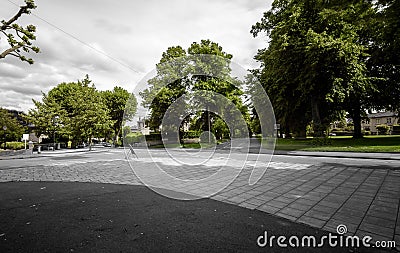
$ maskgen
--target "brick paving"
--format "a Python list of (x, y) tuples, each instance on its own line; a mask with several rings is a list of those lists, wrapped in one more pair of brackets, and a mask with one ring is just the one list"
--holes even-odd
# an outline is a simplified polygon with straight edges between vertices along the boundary
[[(251, 186), (247, 183), (252, 169), (248, 165), (229, 186), (211, 197), (212, 199), (252, 209), (258, 210), (297, 222), (302, 223), (325, 230), (335, 232), (338, 225), (342, 224), (346, 225), (348, 230), (347, 235), (370, 235), (375, 240), (396, 240), (396, 245), (400, 245), (400, 214), (399, 210), (400, 192), (400, 170), (385, 168), (368, 168), (340, 165), (324, 165), (296, 164), (277, 162), (271, 162), (271, 166), (257, 183)], [(0, 170), (0, 182), (19, 181), (69, 181), (140, 185), (140, 181), (134, 174), (126, 160), (105, 158), (95, 161), (76, 160), (66, 161), (55, 161), (41, 165)], [(211, 166), (177, 166), (170, 163), (166, 165), (161, 164), (165, 172), (186, 179), (202, 179), (215, 173), (216, 169)], [(167, 186), (162, 180), (158, 182), (161, 186), (190, 194), (197, 195), (212, 188), (220, 181), (224, 181), (225, 173), (221, 176), (197, 185), (187, 184)], [(132, 161), (135, 166), (147, 169), (148, 161), (139, 160)]]

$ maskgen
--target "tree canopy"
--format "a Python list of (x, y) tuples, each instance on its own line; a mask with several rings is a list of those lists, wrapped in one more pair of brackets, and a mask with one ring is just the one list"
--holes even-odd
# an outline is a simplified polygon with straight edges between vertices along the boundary
[[(106, 91), (102, 92), (98, 91), (87, 75), (83, 80), (69, 83), (61, 83), (51, 90), (47, 94), (43, 94), (42, 101), (33, 100), (36, 108), (29, 111), (28, 117), (31, 123), (33, 123), (37, 134), (45, 134), (52, 137), (55, 133), (62, 138), (72, 140), (75, 144), (85, 142), (90, 142), (93, 137), (106, 138), (111, 130), (113, 136), (121, 134), (122, 121), (126, 104), (130, 95), (127, 91), (119, 87), (115, 87), (113, 91)], [(132, 101), (128, 107), (131, 113), (136, 112), (136, 101)]]
[[(2, 134), (1, 138), (4, 141), (3, 137), (5, 132), (6, 136), (6, 140), (9, 141), (19, 141), (24, 133), (25, 129), (25, 128), (9, 111), (5, 109), (0, 107), (0, 130)], [(4, 127), (8, 128), (5, 130), (2, 128)]]
[(376, 22), (371, 28), (372, 29), (373, 43), (370, 50), (371, 56), (368, 62), (368, 68), (371, 72), (371, 74), (379, 78), (376, 82), (376, 89), (371, 98), (371, 107), (377, 109), (386, 109), (392, 111), (400, 112), (400, 42), (400, 0), (379, 0), (376, 9), (377, 9)]
[(101, 92), (103, 99), (105, 104), (108, 109), (109, 115), (112, 122), (112, 126), (111, 127), (114, 135), (113, 139), (114, 143), (118, 141), (119, 136), (120, 136), (123, 123), (124, 120), (132, 120), (136, 112), (137, 108), (137, 102), (135, 97), (131, 95), (128, 91), (120, 87), (114, 87), (113, 91), (105, 91)]
[[(151, 114), (148, 120), (151, 128), (156, 129), (161, 125), (164, 115), (173, 103), (183, 96), (198, 91), (209, 91), (218, 93), (228, 98), (248, 119), (248, 112), (240, 97), (244, 93), (237, 86), (239, 82), (230, 77), (230, 71), (229, 62), (233, 55), (224, 52), (221, 46), (216, 43), (209, 40), (203, 40), (199, 43), (194, 41), (186, 51), (180, 46), (170, 47), (164, 52), (156, 69), (158, 74), (155, 77), (148, 80), (149, 87), (141, 93), (143, 100), (143, 106), (147, 107), (151, 110)], [(217, 130), (221, 134), (225, 133), (224, 128), (225, 123), (214, 113), (206, 109), (183, 119), (184, 122), (192, 122), (191, 127), (195, 130)], [(204, 93), (200, 98), (204, 101), (194, 100), (190, 100), (193, 104), (206, 102), (212, 105), (215, 98)], [(201, 55), (209, 55), (220, 56), (210, 59), (206, 59)], [(213, 126), (209, 129), (210, 126), (209, 121)]]
[(307, 123), (313, 122), (315, 135), (321, 136), (329, 123), (341, 116), (343, 110), (349, 112), (355, 123), (355, 137), (361, 137), (360, 115), (370, 93), (374, 88), (366, 64), (370, 40), (365, 32), (374, 15), (373, 4), (369, 1), (336, 1), (314, 0), (274, 0), (271, 10), (265, 12), (262, 20), (254, 25), (250, 31), (255, 36), (264, 31), (269, 37), (269, 43), (267, 48), (261, 49), (255, 57), (262, 65), (260, 69), (253, 71), (260, 79), (265, 89), (270, 96), (279, 122), (286, 128), (296, 133), (301, 137), (305, 137)]

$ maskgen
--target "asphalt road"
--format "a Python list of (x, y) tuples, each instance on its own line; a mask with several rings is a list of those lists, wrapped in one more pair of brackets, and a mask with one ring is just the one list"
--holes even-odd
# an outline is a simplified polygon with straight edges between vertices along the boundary
[(0, 184), (0, 252), (377, 252), (366, 248), (360, 248), (356, 251), (342, 247), (330, 247), (327, 243), (322, 247), (279, 247), (274, 240), (271, 246), (260, 247), (257, 243), (258, 238), (267, 232), (267, 238), (274, 236), (314, 236), (319, 240), (327, 232), (270, 215), (261, 211), (248, 209), (208, 199), (193, 201), (178, 201), (161, 196), (142, 186), (130, 186), (106, 184), (41, 182), (14, 182)]

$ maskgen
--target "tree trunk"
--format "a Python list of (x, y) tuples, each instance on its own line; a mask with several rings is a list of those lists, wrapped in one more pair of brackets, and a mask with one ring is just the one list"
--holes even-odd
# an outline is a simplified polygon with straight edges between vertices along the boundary
[(322, 137), (324, 136), (323, 129), (321, 122), (321, 119), (319, 111), (319, 104), (317, 100), (313, 97), (311, 97), (311, 104), (312, 116), (314, 135), (316, 137)]
[(352, 115), (354, 127), (354, 131), (353, 138), (361, 138), (363, 137), (361, 129), (361, 112), (360, 103), (358, 102), (357, 101), (354, 105), (352, 112)]
[(119, 140), (120, 128), (119, 128), (115, 131), (116, 133), (116, 135), (114, 139), (114, 148), (116, 146), (116, 142), (117, 144)]
[(284, 129), (285, 133), (285, 138), (289, 139), (293, 137), (291, 136), (289, 127), (286, 125)]
[(304, 127), (305, 128), (298, 129), (296, 133), (296, 139), (306, 139), (306, 128)]

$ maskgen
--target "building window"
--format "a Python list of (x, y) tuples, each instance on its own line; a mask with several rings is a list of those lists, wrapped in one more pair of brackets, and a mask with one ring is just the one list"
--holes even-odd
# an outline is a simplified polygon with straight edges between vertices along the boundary
[(376, 119), (376, 123), (379, 124), (380, 124), (380, 119)]
[(392, 118), (387, 118), (387, 123), (390, 124), (392, 123)]

